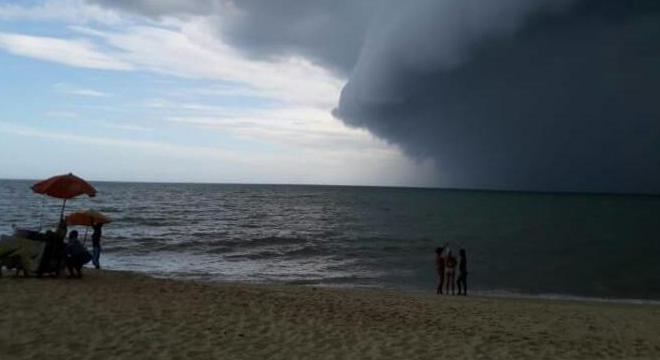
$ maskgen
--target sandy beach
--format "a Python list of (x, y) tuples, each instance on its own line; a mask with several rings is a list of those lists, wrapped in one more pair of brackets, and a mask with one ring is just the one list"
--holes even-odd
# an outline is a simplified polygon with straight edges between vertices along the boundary
[(0, 352), (2, 359), (213, 359), (613, 359), (660, 359), (660, 306), (547, 300), (443, 297), (378, 290), (323, 289), (289, 285), (263, 285), (212, 283), (156, 279), (134, 273), (88, 270), (84, 279), (16, 279), (6, 273), (0, 280)]

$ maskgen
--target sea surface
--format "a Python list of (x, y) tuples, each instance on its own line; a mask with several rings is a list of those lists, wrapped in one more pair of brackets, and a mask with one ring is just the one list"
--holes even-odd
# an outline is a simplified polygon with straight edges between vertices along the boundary
[[(552, 194), (373, 187), (277, 185), (116, 183), (94, 182), (99, 194), (94, 198), (80, 197), (67, 202), (66, 212), (91, 208), (109, 215), (115, 221), (104, 227), (102, 266), (109, 269), (130, 270), (166, 277), (253, 282), (271, 282), (346, 287), (374, 287), (433, 292), (437, 281), (434, 265), (434, 248), (446, 244), (456, 253), (460, 247), (467, 250), (470, 289), (483, 293), (591, 297), (607, 299), (660, 299), (660, 196)], [(32, 181), (0, 180), (0, 234), (12, 234), (12, 226), (45, 230), (55, 228), (62, 201), (31, 193)]]

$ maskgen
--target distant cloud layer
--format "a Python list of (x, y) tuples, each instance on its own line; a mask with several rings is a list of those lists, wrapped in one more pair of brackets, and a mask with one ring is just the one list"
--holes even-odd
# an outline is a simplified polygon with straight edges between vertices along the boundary
[(128, 70), (132, 69), (132, 65), (105, 55), (97, 50), (93, 45), (85, 41), (69, 40), (64, 40), (56, 38), (31, 36), (19, 34), (5, 33), (0, 32), (0, 48), (6, 48), (9, 52), (19, 55), (66, 64), (71, 66), (89, 68), (112, 70)]
[(218, 4), (222, 1), (210, 0), (120, 0), (91, 0), (88, 2), (98, 4), (113, 8), (124, 10), (131, 12), (136, 12), (146, 16), (157, 17), (167, 15), (206, 15), (219, 8)]
[(402, 148), (412, 156), (435, 159), (443, 186), (509, 189), (660, 193), (660, 84), (660, 2), (653, 0), (508, 0), (328, 1), (100, 1), (95, 2), (155, 17), (166, 16), (210, 15), (218, 18), (218, 36), (254, 57), (276, 57), (299, 54), (348, 78), (335, 114), (351, 126), (362, 127)]

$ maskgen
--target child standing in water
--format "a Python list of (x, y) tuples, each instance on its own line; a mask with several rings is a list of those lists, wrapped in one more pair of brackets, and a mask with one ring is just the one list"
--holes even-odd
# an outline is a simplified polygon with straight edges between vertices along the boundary
[(458, 295), (467, 295), (467, 274), (468, 276), (467, 266), (466, 253), (465, 249), (460, 249), (459, 254), (458, 278), (457, 279)]
[(436, 255), (436, 266), (438, 277), (438, 286), (435, 294), (442, 294), (442, 292), (444, 281), (445, 273), (444, 275), (445, 269), (445, 260), (443, 256), (443, 252), (444, 248), (443, 247), (439, 247), (435, 249)]
[(456, 258), (452, 254), (451, 250), (448, 250), (447, 257), (445, 263), (446, 267), (445, 271), (446, 277), (446, 292), (448, 295), (451, 288), (451, 294), (454, 295), (455, 293), (455, 270), (457, 263)]

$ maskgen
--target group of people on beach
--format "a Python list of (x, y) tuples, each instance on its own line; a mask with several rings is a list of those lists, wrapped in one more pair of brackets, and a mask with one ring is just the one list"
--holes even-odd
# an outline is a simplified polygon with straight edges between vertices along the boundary
[[(69, 273), (70, 277), (82, 278), (82, 267), (91, 260), (96, 269), (100, 269), (101, 239), (103, 223), (94, 223), (92, 226), (93, 232), (91, 237), (92, 243), (92, 254), (89, 253), (83, 243), (78, 240), (79, 233), (76, 229), (69, 232), (67, 244), (64, 251), (65, 265)], [(66, 233), (66, 222), (60, 222), (60, 224), (64, 224), (64, 233)]]
[[(48, 262), (51, 258), (55, 261), (52, 267), (53, 272), (58, 275), (61, 268), (65, 267), (68, 271), (70, 277), (82, 278), (82, 267), (91, 260), (96, 269), (100, 269), (101, 237), (103, 224), (92, 224), (93, 233), (91, 237), (92, 241), (92, 254), (90, 254), (84, 244), (79, 241), (79, 234), (77, 230), (72, 230), (67, 234), (68, 227), (65, 218), (61, 218), (59, 223), (56, 232), (48, 231), (46, 234), (46, 239), (50, 246), (47, 247), (49, 254), (42, 259), (42, 262)], [(48, 272), (48, 266), (41, 265), (38, 275), (44, 272)], [(67, 237), (67, 243), (63, 242)]]
[(101, 240), (103, 223), (91, 223), (93, 230), (92, 237), (92, 254), (88, 251), (84, 243), (79, 242), (79, 234), (77, 230), (68, 231), (67, 218), (61, 217), (56, 229), (43, 232), (26, 229), (20, 229), (13, 226), (15, 233), (11, 236), (2, 236), (0, 240), (0, 277), (2, 273), (2, 267), (16, 270), (17, 277), (22, 271), (25, 277), (33, 273), (38, 277), (45, 275), (50, 275), (58, 277), (63, 269), (67, 269), (70, 277), (82, 278), (82, 267), (91, 260), (96, 268), (100, 269)]
[(467, 261), (465, 249), (459, 249), (459, 258), (457, 259), (453, 256), (452, 251), (446, 246), (436, 248), (436, 266), (438, 277), (438, 284), (436, 294), (443, 294), (448, 294), (455, 295), (456, 286), (458, 289), (458, 295), (467, 295), (467, 277), (468, 273), (467, 268)]

